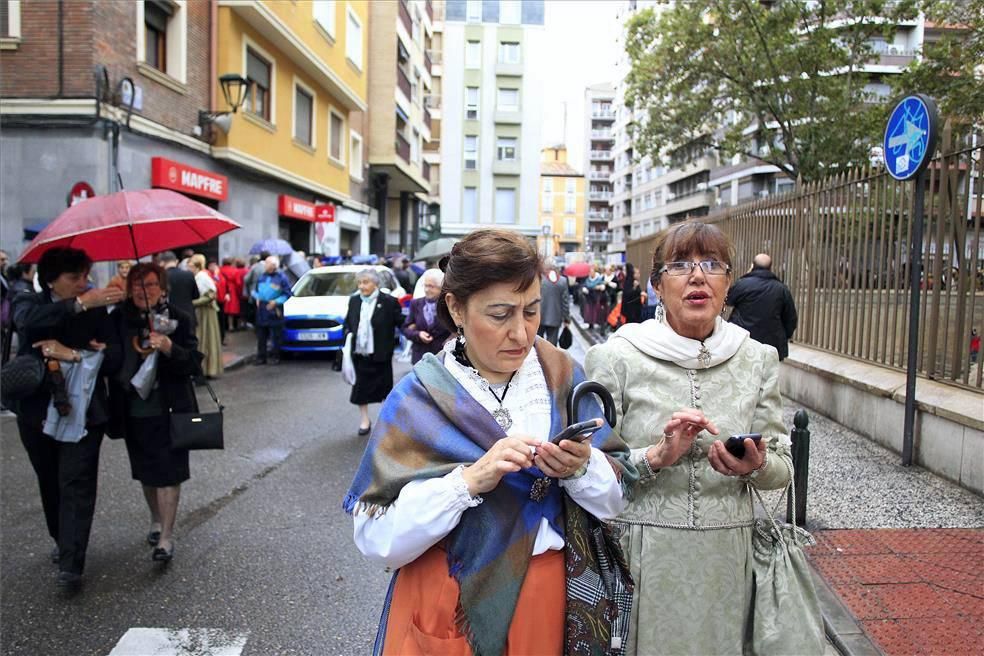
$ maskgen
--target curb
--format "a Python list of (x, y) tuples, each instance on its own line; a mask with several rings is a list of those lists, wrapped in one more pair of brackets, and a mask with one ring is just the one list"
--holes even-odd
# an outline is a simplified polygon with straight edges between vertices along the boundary
[(824, 624), (824, 630), (828, 639), (837, 651), (844, 656), (884, 656), (883, 652), (871, 641), (858, 624), (852, 613), (810, 563), (810, 568), (819, 601)]
[(224, 365), (224, 371), (226, 372), (241, 368), (254, 362), (256, 358), (256, 354), (241, 355), (237, 356), (227, 364)]

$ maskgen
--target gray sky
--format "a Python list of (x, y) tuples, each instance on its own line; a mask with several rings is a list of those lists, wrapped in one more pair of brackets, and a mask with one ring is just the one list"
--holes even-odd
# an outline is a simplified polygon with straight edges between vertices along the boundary
[[(559, 142), (567, 143), (569, 162), (579, 171), (583, 170), (584, 136), (584, 90), (587, 85), (608, 81), (614, 83), (616, 79), (616, 62), (622, 47), (617, 11), (624, 3), (617, 0), (545, 0), (545, 23), (547, 50), (549, 60), (546, 64), (547, 77), (544, 100), (545, 115), (543, 124), (542, 145), (546, 147)], [(565, 101), (567, 110), (566, 136), (563, 132)]]

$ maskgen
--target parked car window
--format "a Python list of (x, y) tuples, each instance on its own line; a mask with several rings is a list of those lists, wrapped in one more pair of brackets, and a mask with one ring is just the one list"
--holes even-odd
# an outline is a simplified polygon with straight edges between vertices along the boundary
[(325, 273), (308, 273), (298, 282), (293, 291), (293, 295), (299, 297), (324, 296), (346, 296), (357, 292), (357, 280), (355, 272), (327, 272)]

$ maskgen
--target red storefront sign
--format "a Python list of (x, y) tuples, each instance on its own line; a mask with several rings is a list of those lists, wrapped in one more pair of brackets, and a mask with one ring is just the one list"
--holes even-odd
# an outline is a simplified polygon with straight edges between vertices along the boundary
[(152, 157), (151, 186), (170, 189), (191, 195), (222, 201), (228, 199), (228, 180), (226, 176), (202, 170), (162, 157)]
[(312, 222), (333, 222), (335, 218), (335, 205), (325, 205), (317, 204), (287, 195), (281, 194), (278, 198), (278, 214), (285, 217)]

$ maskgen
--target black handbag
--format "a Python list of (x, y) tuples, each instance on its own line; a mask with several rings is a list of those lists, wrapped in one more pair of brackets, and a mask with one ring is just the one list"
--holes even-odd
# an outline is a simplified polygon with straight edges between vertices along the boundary
[(17, 401), (25, 398), (33, 394), (41, 387), (45, 373), (45, 366), (41, 357), (33, 353), (29, 353), (18, 356), (4, 365), (0, 371), (0, 393), (6, 406), (8, 401)]
[(558, 340), (558, 346), (565, 350), (570, 348), (573, 340), (571, 331), (569, 325), (564, 325), (561, 330)]
[(205, 384), (211, 397), (218, 409), (217, 412), (197, 412), (185, 413), (171, 412), (170, 417), (171, 450), (189, 450), (224, 449), (223, 424), (223, 412), (224, 408), (211, 386), (206, 379)]

